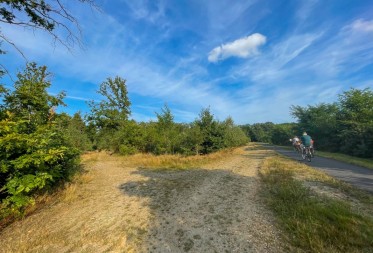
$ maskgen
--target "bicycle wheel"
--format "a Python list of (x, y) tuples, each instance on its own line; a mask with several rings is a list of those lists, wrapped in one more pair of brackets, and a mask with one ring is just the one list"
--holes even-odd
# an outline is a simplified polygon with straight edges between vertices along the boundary
[(299, 154), (303, 151), (302, 150), (298, 145), (297, 147), (297, 151)]
[(305, 149), (303, 149), (301, 155), (303, 160), (305, 160), (306, 156), (306, 152)]
[(310, 162), (311, 162), (311, 154), (309, 151), (307, 154), (307, 161)]

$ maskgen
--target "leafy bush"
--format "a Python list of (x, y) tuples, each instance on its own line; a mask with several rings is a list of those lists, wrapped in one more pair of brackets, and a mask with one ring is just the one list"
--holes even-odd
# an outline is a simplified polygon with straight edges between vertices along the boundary
[(53, 120), (56, 114), (52, 107), (62, 104), (63, 93), (53, 97), (45, 91), (50, 85), (45, 67), (38, 67), (33, 63), (28, 65), (24, 73), (20, 73), (12, 91), (4, 89), (1, 92), (5, 102), (1, 105), (0, 132), (0, 198), (2, 202), (2, 213), (6, 215), (10, 213), (21, 214), (26, 207), (34, 202), (33, 197), (35, 193), (48, 189), (62, 180), (68, 179), (77, 168), (78, 150), (70, 146), (64, 134), (58, 128)]
[(137, 153), (138, 151), (135, 147), (131, 146), (124, 145), (120, 145), (119, 152), (122, 155), (131, 155)]

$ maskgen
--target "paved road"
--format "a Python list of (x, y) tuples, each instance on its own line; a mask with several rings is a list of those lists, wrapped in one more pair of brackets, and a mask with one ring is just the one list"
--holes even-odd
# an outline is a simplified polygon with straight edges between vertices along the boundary
[(332, 176), (336, 178), (347, 182), (357, 187), (368, 191), (373, 193), (373, 170), (359, 166), (346, 163), (327, 158), (320, 157), (316, 156), (311, 162), (303, 161), (300, 155), (294, 151), (284, 149), (279, 147), (273, 146), (267, 146), (273, 149), (279, 153), (311, 166), (315, 168), (319, 169)]

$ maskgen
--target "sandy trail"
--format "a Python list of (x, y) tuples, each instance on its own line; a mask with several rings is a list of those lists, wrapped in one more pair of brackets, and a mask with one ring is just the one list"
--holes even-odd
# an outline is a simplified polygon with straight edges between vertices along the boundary
[(271, 151), (250, 149), (246, 147), (238, 150), (229, 158), (209, 164), (202, 168), (178, 171), (154, 170), (139, 169), (128, 164), (121, 159), (103, 154), (95, 154), (95, 160), (86, 164), (90, 181), (77, 186), (73, 193), (75, 197), (46, 207), (23, 220), (9, 226), (0, 233), (0, 252), (281, 252), (280, 238), (275, 228), (270, 214), (265, 208), (258, 194), (259, 186), (258, 169), (262, 160)]

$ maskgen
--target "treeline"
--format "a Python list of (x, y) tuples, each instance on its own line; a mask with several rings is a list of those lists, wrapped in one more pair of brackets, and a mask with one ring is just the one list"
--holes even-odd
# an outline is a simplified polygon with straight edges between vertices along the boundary
[(275, 124), (271, 122), (267, 122), (265, 123), (257, 123), (250, 125), (249, 124), (241, 126), (242, 129), (253, 142), (261, 142), (274, 144), (279, 145), (289, 145), (289, 138), (292, 138), (297, 131), (297, 123), (291, 123)]
[(244, 131), (253, 141), (270, 143), (280, 145), (289, 145), (289, 139), (295, 135), (299, 136), (305, 131), (313, 138), (317, 149), (332, 152), (338, 152), (358, 157), (369, 158), (373, 158), (373, 92), (368, 88), (363, 90), (355, 89), (351, 89), (338, 95), (338, 101), (334, 103), (322, 103), (314, 106), (310, 105), (305, 107), (297, 106), (292, 106), (290, 109), (293, 116), (297, 119), (297, 123), (276, 124), (269, 122), (241, 126)]
[(217, 151), (224, 148), (236, 147), (246, 144), (249, 140), (242, 129), (234, 124), (233, 120), (229, 117), (223, 121), (216, 120), (209, 109), (202, 109), (197, 119), (190, 123), (178, 123), (174, 122), (174, 116), (166, 104), (159, 113), (156, 113), (157, 120), (148, 122), (136, 122), (135, 120), (123, 119), (114, 119), (107, 116), (98, 118), (94, 118), (91, 114), (87, 116), (87, 124), (83, 119), (80, 113), (75, 113), (72, 117), (64, 113), (56, 116), (56, 123), (61, 131), (64, 131), (68, 142), (74, 147), (82, 151), (95, 150), (104, 150), (125, 155), (129, 155), (137, 153), (151, 153), (156, 155), (167, 154), (198, 155), (206, 154)]
[(326, 151), (339, 152), (354, 156), (369, 158), (373, 158), (373, 92), (368, 88), (363, 90), (357, 89), (351, 89), (338, 95), (338, 101), (330, 104), (324, 103), (313, 106), (302, 107), (300, 106), (291, 106), (291, 113), (298, 120), (297, 128), (299, 132), (305, 130), (313, 137), (318, 148)]
[(90, 102), (91, 112), (84, 116), (78, 112), (71, 116), (64, 113), (56, 113), (56, 107), (64, 105), (63, 100), (65, 96), (63, 92), (55, 96), (48, 94), (47, 90), (51, 85), (47, 68), (32, 63), (27, 65), (25, 71), (18, 74), (13, 89), (7, 89), (0, 85), (0, 193), (2, 216), (11, 213), (21, 213), (25, 207), (34, 202), (33, 195), (49, 189), (70, 178), (78, 168), (80, 152), (90, 150), (108, 150), (126, 155), (142, 152), (157, 154), (180, 154), (184, 155), (207, 154), (225, 148), (240, 146), (248, 142), (248, 138), (240, 127), (236, 126), (231, 118), (221, 121), (217, 120), (208, 108), (202, 110), (194, 122), (190, 123), (175, 123), (173, 113), (166, 105), (156, 114), (157, 120), (153, 122), (138, 122), (129, 119), (131, 113), (125, 80), (119, 77), (109, 78), (101, 84), (98, 93), (102, 95), (103, 99), (100, 103)]
[(120, 153), (124, 155), (139, 152), (158, 154), (181, 154), (185, 155), (200, 154), (207, 154), (223, 148), (233, 147), (242, 145), (248, 142), (248, 138), (240, 128), (234, 124), (233, 120), (229, 117), (223, 121), (218, 121), (211, 112), (209, 108), (201, 110), (198, 118), (193, 123), (175, 123), (173, 114), (166, 104), (160, 112), (156, 113), (157, 120), (153, 122), (137, 122), (133, 120), (129, 120), (131, 103), (128, 99), (126, 85), (123, 79), (117, 77), (114, 79), (109, 78), (101, 84), (98, 92), (102, 95), (103, 99), (100, 103), (90, 102), (91, 112), (87, 116), (87, 130), (94, 149), (102, 149), (109, 150)]

